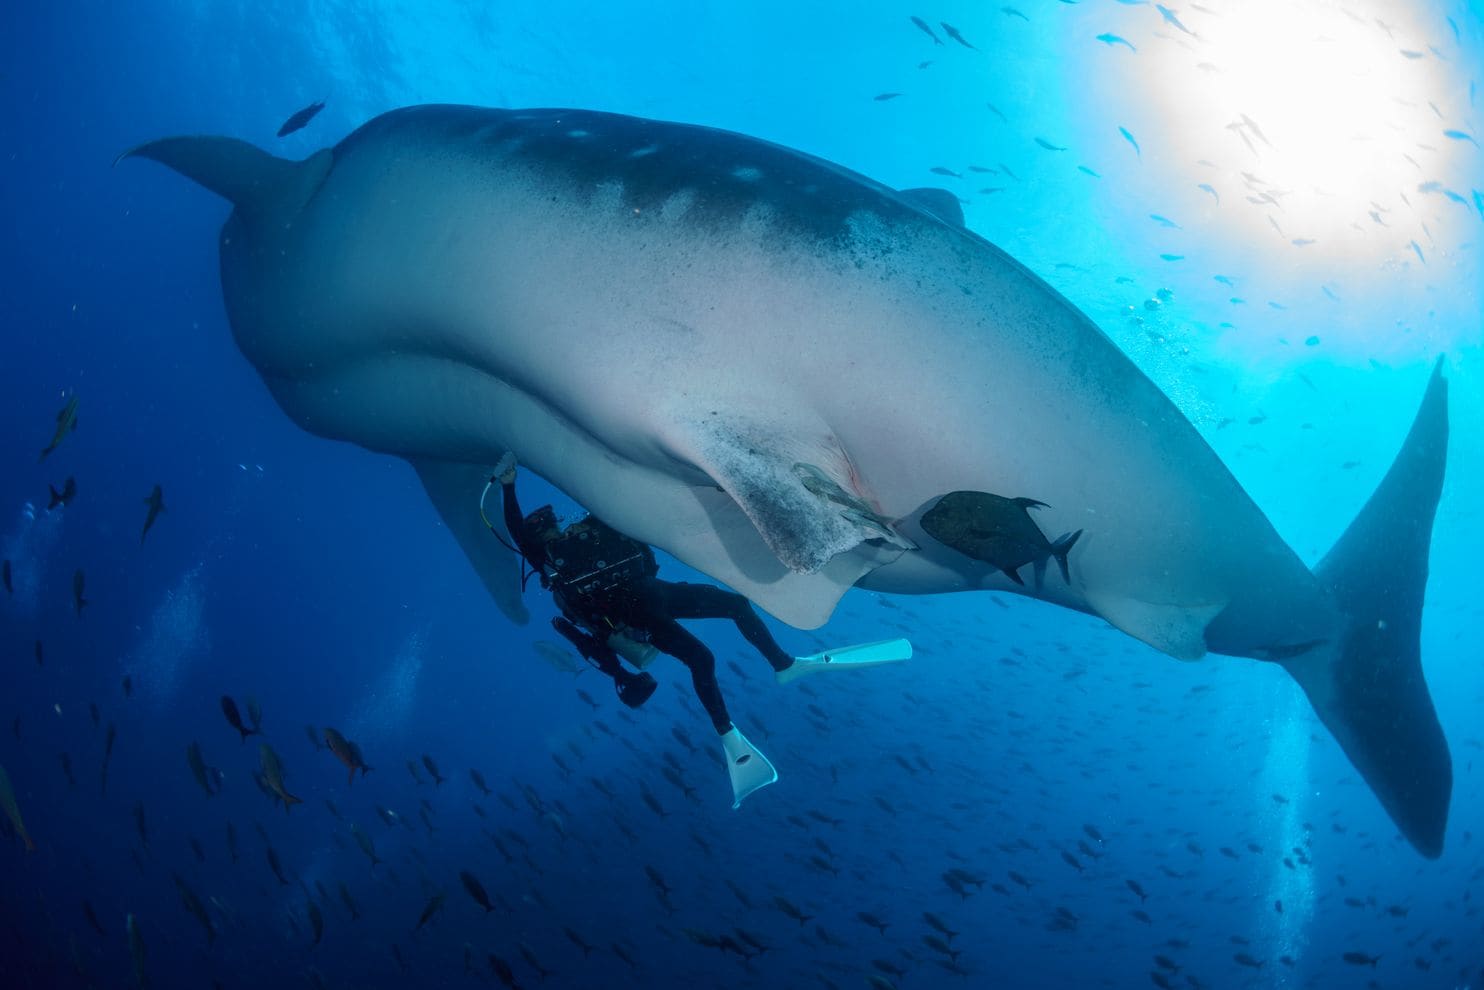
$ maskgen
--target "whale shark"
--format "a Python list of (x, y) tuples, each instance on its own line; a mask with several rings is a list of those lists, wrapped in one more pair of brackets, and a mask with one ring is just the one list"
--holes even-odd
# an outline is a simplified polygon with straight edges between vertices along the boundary
[[(808, 153), (721, 129), (577, 109), (501, 109), (429, 105), (389, 111), (300, 162), (281, 159), (233, 137), (193, 136), (153, 140), (122, 155), (160, 161), (231, 203), (219, 240), (221, 284), (233, 337), (282, 409), (306, 431), (405, 458), (499, 607), (522, 622), (517, 561), (483, 525), (477, 503), (505, 451), (611, 525), (733, 588), (786, 624), (818, 628), (853, 586), (902, 595), (988, 590), (1019, 593), (1092, 615), (1180, 661), (1213, 653), (1277, 663), (1289, 672), (1406, 839), (1427, 858), (1441, 855), (1452, 787), (1451, 757), (1423, 677), (1419, 637), (1433, 518), (1442, 489), (1448, 436), (1447, 383), (1439, 360), (1393, 467), (1333, 549), (1312, 568), (1297, 556), (1184, 415), (1087, 316), (1023, 265), (966, 227), (958, 201), (943, 189), (898, 190)], [(921, 523), (948, 493), (983, 493), (982, 505), (1033, 505), (1041, 532), (1081, 535), (1060, 545), (1065, 578), (1024, 584), (1009, 570), (936, 539)]]

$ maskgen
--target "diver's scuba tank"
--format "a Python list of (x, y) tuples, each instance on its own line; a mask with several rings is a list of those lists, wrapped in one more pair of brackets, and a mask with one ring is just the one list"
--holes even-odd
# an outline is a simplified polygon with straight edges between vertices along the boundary
[(606, 641), (608, 647), (625, 659), (636, 668), (643, 672), (659, 653), (658, 649), (649, 642), (635, 639), (616, 631), (609, 635)]

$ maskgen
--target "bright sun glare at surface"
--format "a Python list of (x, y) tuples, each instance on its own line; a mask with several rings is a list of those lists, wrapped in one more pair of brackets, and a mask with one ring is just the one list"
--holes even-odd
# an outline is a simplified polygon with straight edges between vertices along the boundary
[(1288, 191), (1312, 191), (1333, 205), (1323, 211), (1344, 224), (1356, 218), (1353, 207), (1390, 196), (1414, 181), (1418, 149), (1441, 142), (1441, 126), (1427, 104), (1438, 99), (1435, 61), (1423, 47), (1409, 55), (1403, 29), (1346, 14), (1336, 6), (1267, 0), (1232, 6), (1210, 29), (1211, 61), (1202, 65), (1197, 85), (1182, 87), (1174, 92), (1216, 113), (1243, 148), (1231, 147), (1241, 161), (1243, 150), (1261, 181), (1280, 197)]
[(1401, 0), (1240, 0), (1217, 4), (1138, 4), (1101, 12), (1079, 25), (1080, 37), (1105, 30), (1091, 77), (1076, 81), (1085, 96), (1085, 124), (1122, 153), (1107, 178), (1119, 184), (1122, 215), (1102, 219), (1138, 233), (1147, 252), (1169, 262), (1171, 275), (1234, 276), (1230, 320), (1243, 327), (1279, 325), (1272, 313), (1254, 323), (1251, 309), (1271, 300), (1282, 307), (1298, 340), (1319, 331), (1327, 344), (1349, 344), (1370, 355), (1401, 343), (1410, 329), (1438, 319), (1477, 324), (1477, 298), (1439, 297), (1435, 288), (1443, 270), (1477, 270), (1478, 225), (1484, 216), (1484, 167), (1473, 25)]
[(1193, 168), (1212, 217), (1237, 226), (1233, 234), (1275, 247), (1281, 243), (1347, 262), (1431, 261), (1434, 218), (1450, 215), (1473, 221), (1472, 183), (1464, 170), (1478, 154), (1467, 68), (1452, 61), (1459, 52), (1453, 26), (1441, 22), (1421, 27), (1411, 3), (1391, 2), (1339, 4), (1317, 0), (1244, 0), (1216, 8), (1160, 7), (1162, 44), (1147, 46), (1125, 64), (1127, 92), (1136, 92), (1159, 116), (1165, 145), (1185, 169)]

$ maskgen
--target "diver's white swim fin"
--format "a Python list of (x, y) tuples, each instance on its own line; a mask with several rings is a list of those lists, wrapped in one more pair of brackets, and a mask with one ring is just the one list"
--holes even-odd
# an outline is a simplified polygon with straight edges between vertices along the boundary
[(757, 790), (776, 781), (779, 777), (774, 767), (760, 751), (750, 743), (735, 726), (720, 737), (726, 755), (727, 765), (734, 796), (733, 809), (737, 809), (745, 798)]
[(787, 684), (800, 677), (812, 672), (827, 669), (871, 666), (907, 660), (912, 657), (912, 647), (907, 639), (895, 639), (834, 649), (811, 655), (795, 658), (795, 662), (775, 675), (779, 684)]

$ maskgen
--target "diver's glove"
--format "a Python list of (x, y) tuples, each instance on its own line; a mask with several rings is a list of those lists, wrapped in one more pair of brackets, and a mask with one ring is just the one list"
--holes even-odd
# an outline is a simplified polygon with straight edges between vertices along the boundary
[(511, 484), (515, 481), (517, 470), (517, 461), (513, 452), (507, 451), (497, 463), (492, 473), (494, 479), (503, 486)]
[(569, 620), (564, 617), (558, 616), (551, 620), (552, 627), (567, 639), (579, 652), (586, 659), (592, 661), (597, 659), (601, 652), (612, 653), (609, 649), (596, 638), (582, 630)]

